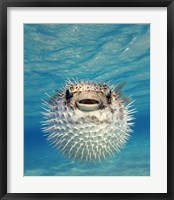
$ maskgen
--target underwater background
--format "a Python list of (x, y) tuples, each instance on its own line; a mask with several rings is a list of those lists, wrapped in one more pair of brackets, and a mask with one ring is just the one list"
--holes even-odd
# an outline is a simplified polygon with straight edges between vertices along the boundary
[[(24, 27), (24, 176), (150, 176), (150, 24), (25, 24)], [(51, 146), (47, 141), (41, 129), (42, 128), (41, 121), (43, 121), (41, 99), (48, 100), (48, 97), (44, 94), (54, 95), (53, 90), (58, 90), (62, 88), (67, 78), (72, 79), (85, 80), (108, 81), (116, 85), (122, 82), (127, 82), (127, 85), (122, 90), (125, 96), (130, 96), (135, 100), (134, 107), (138, 112), (134, 114), (135, 118), (135, 124), (133, 128), (134, 131), (127, 143), (120, 153), (116, 153), (115, 157), (110, 157), (104, 161), (93, 163), (82, 163), (68, 159)]]

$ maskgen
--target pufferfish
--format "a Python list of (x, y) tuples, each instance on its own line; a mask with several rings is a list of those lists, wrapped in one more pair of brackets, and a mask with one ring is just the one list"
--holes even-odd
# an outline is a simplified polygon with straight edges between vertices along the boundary
[(44, 127), (43, 130), (46, 134), (47, 140), (57, 149), (62, 153), (71, 159), (75, 160), (93, 162), (103, 160), (116, 153), (123, 147), (129, 138), (132, 132), (131, 126), (134, 124), (132, 120), (134, 119), (132, 114), (135, 112), (135, 109), (130, 109), (134, 103), (130, 99), (123, 96), (120, 91), (125, 84), (125, 82), (115, 86), (108, 83), (100, 83), (89, 81), (72, 81), (68, 80), (65, 85), (64, 89), (60, 92), (56, 91), (57, 93), (47, 101), (43, 101), (45, 106), (44, 119), (43, 123)]

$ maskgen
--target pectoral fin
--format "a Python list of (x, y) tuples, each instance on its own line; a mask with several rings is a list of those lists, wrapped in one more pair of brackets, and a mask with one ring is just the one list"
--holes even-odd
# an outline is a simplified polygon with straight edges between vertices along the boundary
[(123, 87), (128, 83), (125, 82), (124, 82), (120, 83), (120, 84), (116, 86), (115, 91), (116, 93), (120, 92)]
[(132, 101), (132, 98), (128, 97), (122, 97), (122, 98), (125, 104), (126, 102), (126, 104)]

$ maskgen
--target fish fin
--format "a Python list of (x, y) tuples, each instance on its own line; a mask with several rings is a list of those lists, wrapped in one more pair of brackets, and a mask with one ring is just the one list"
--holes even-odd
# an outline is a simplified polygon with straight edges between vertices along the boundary
[(128, 103), (132, 101), (132, 98), (128, 97), (122, 97), (122, 98), (124, 102), (124, 103)]
[(120, 92), (120, 91), (127, 83), (128, 82), (123, 82), (121, 83), (115, 87), (115, 91), (116, 93), (119, 92)]

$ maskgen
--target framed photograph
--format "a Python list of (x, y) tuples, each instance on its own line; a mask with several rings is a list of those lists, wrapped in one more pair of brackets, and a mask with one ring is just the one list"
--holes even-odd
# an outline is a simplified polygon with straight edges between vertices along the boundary
[(173, 133), (173, 96), (174, 18), (174, 2), (170, 0), (166, 2), (160, 0), (152, 1), (92, 1), (25, 1), (1, 1), (1, 71), (1, 116), (0, 185), (0, 199), (7, 199), (121, 199), (163, 199), (174, 200), (173, 188), (174, 180), (173, 164), (174, 160)]

